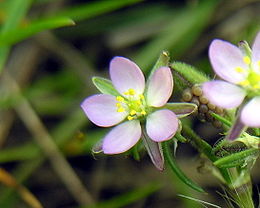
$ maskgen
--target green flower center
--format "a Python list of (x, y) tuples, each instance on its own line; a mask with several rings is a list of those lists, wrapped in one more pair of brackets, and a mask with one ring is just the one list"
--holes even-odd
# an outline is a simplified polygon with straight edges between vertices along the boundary
[(136, 119), (142, 117), (143, 117), (147, 114), (145, 98), (144, 98), (143, 94), (137, 95), (134, 89), (130, 89), (123, 94), (126, 95), (127, 98), (121, 96), (117, 96), (116, 99), (118, 101), (116, 104), (117, 108), (117, 112), (123, 112), (127, 111), (128, 113), (127, 119), (130, 120)]
[(246, 64), (247, 64), (249, 68), (248, 69), (244, 69), (240, 67), (236, 67), (235, 70), (240, 73), (246, 74), (246, 78), (242, 81), (238, 83), (241, 86), (251, 91), (258, 91), (260, 88), (260, 61), (258, 61), (257, 66), (257, 70), (254, 70), (251, 63), (251, 59), (247, 56), (246, 55), (243, 59)]

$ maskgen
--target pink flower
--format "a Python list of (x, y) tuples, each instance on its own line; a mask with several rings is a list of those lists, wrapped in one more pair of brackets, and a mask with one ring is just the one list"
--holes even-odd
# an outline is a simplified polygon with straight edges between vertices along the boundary
[(245, 126), (256, 127), (260, 127), (260, 33), (258, 33), (254, 42), (252, 49), (252, 51), (248, 48), (244, 51), (229, 42), (217, 39), (212, 42), (209, 49), (209, 56), (211, 64), (216, 74), (225, 81), (218, 80), (207, 82), (203, 84), (203, 89), (205, 96), (207, 96), (212, 103), (220, 107), (228, 109), (235, 108), (241, 105), (244, 100), (250, 100), (242, 108), (240, 115), (240, 120)]
[[(120, 93), (117, 97), (109, 94), (96, 94), (85, 99), (81, 105), (82, 108), (90, 120), (95, 124), (102, 127), (116, 126), (103, 138), (102, 149), (105, 154), (117, 154), (125, 152), (134, 146), (142, 136), (144, 131), (153, 142), (160, 142), (168, 140), (172, 138), (178, 129), (178, 119), (175, 113), (170, 110), (161, 108), (165, 105), (172, 93), (173, 87), (173, 81), (170, 68), (166, 67), (161, 67), (154, 72), (146, 85), (144, 76), (141, 70), (135, 63), (124, 57), (114, 57), (110, 63), (109, 71), (112, 83), (115, 89)], [(140, 126), (145, 126), (145, 129), (144, 129)]]

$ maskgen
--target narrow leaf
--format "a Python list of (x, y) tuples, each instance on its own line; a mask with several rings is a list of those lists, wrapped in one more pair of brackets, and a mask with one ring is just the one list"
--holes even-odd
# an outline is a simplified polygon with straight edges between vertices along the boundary
[(232, 123), (228, 120), (218, 114), (215, 113), (211, 113), (211, 114), (213, 117), (227, 126), (230, 127), (232, 126)]
[[(2, 26), (1, 27), (0, 34), (7, 32), (12, 29), (17, 27), (26, 14), (29, 9), (32, 2), (32, 0), (9, 0), (7, 6), (6, 11), (5, 11), (7, 15), (5, 20)], [(10, 46), (3, 46), (5, 47), (0, 47), (0, 74), (6, 62), (10, 50)]]
[(168, 147), (168, 142), (163, 142), (162, 145), (164, 153), (165, 158), (171, 169), (181, 181), (187, 185), (191, 188), (199, 192), (205, 192), (204, 190), (189, 178), (187, 177), (179, 167), (172, 155), (171, 156), (169, 145)]
[(93, 77), (92, 80), (93, 83), (101, 93), (106, 94), (108, 94), (116, 96), (120, 95), (114, 87), (111, 81), (107, 79), (100, 77)]
[(259, 150), (257, 149), (251, 148), (253, 149), (248, 149), (237, 153), (233, 153), (233, 154), (220, 159), (214, 162), (214, 166), (215, 165), (220, 168), (225, 167), (229, 167), (229, 165), (230, 163), (232, 167), (232, 163), (235, 163), (242, 160), (246, 160), (248, 157), (253, 156), (255, 157), (256, 156), (259, 154)]
[(56, 18), (48, 19), (38, 20), (29, 24), (25, 26), (16, 28), (0, 34), (0, 46), (11, 45), (23, 40), (37, 33), (48, 29), (52, 29), (61, 27), (66, 26), (71, 26), (76, 24), (69, 18), (63, 17), (60, 18)]

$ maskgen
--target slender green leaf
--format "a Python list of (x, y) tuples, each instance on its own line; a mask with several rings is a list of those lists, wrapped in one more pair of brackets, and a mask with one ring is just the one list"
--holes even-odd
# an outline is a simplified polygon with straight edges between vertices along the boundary
[(172, 155), (171, 156), (169, 145), (168, 147), (168, 142), (163, 142), (162, 145), (165, 157), (165, 159), (169, 165), (169, 166), (173, 172), (177, 175), (180, 180), (191, 188), (197, 191), (201, 192), (205, 192), (204, 190), (189, 178), (187, 177), (179, 167)]
[(231, 122), (220, 115), (215, 113), (211, 113), (211, 114), (214, 118), (218, 120), (227, 126), (230, 127), (232, 126), (232, 123)]
[(69, 18), (63, 17), (58, 18), (46, 19), (41, 20), (37, 20), (25, 26), (22, 26), (9, 30), (6, 32), (0, 34), (0, 46), (5, 46), (14, 44), (33, 35), (37, 33), (45, 30), (57, 28), (65, 26), (70, 26), (74, 25), (74, 22)]
[[(17, 27), (18, 23), (19, 24), (26, 14), (32, 2), (32, 0), (9, 0), (7, 5), (6, 12), (6, 18), (1, 28), (0, 34), (5, 33), (12, 29)], [(0, 47), (0, 73), (2, 71), (8, 56), (10, 48), (10, 46), (3, 46), (5, 47)]]
[(101, 93), (106, 94), (108, 94), (116, 96), (120, 95), (114, 87), (111, 81), (107, 79), (100, 77), (93, 77), (92, 79), (93, 83)]
[(243, 161), (245, 162), (245, 160), (251, 156), (255, 157), (256, 156), (259, 154), (259, 150), (257, 149), (251, 148), (253, 149), (249, 149), (236, 153), (234, 153), (230, 155), (220, 159), (214, 162), (214, 166), (215, 165), (220, 168), (227, 167), (234, 167), (233, 165)]

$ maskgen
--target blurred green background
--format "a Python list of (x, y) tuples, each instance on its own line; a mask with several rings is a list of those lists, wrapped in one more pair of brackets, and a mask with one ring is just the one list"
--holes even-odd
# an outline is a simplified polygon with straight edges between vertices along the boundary
[[(102, 154), (96, 155), (91, 154), (91, 147), (102, 138), (108, 130), (99, 128), (90, 123), (79, 107), (84, 98), (98, 92), (91, 82), (91, 76), (101, 76), (108, 77), (108, 68), (110, 60), (117, 55), (129, 58), (138, 64), (144, 73), (148, 73), (162, 51), (166, 50), (170, 52), (171, 60), (183, 61), (195, 66), (209, 75), (213, 75), (207, 56), (207, 49), (213, 38), (221, 38), (236, 44), (239, 40), (246, 39), (251, 43), (260, 28), (260, 2), (256, 0), (193, 0), (144, 1), (138, 0), (103, 0), (97, 1), (73, 0), (0, 0), (0, 137), (0, 183), (0, 207), (6, 208), (41, 207), (54, 208), (87, 207), (114, 208), (120, 207), (135, 208), (147, 207), (152, 208), (167, 208), (204, 207), (197, 202), (185, 199), (176, 194), (182, 194), (217, 204), (222, 207), (226, 207), (225, 200), (216, 191), (222, 192), (218, 182), (205, 169), (201, 168), (206, 161), (200, 159), (193, 149), (181, 144), (177, 151), (177, 159), (184, 172), (206, 190), (208, 194), (197, 193), (182, 183), (169, 171), (160, 172), (155, 169), (145, 152), (141, 152), (141, 160), (136, 162), (131, 155), (106, 156)], [(192, 119), (190, 122), (199, 134), (213, 145), (219, 132), (210, 125)], [(260, 181), (258, 164), (252, 174), (256, 185)], [(180, 92), (175, 92), (174, 100), (178, 101)]]

